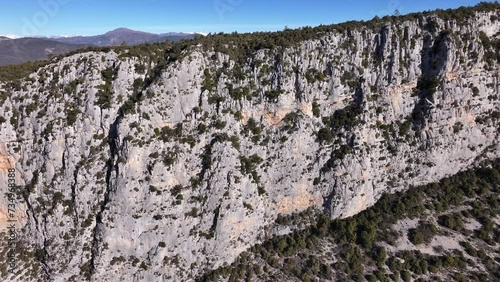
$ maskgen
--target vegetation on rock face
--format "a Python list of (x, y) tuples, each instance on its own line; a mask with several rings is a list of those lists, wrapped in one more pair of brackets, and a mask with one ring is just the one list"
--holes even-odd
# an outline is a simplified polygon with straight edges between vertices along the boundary
[[(178, 42), (156, 43), (144, 44), (136, 46), (90, 47), (68, 53), (54, 58), (57, 60), (69, 55), (92, 51), (105, 52), (116, 51), (122, 58), (131, 57), (145, 57), (158, 64), (155, 70), (157, 72), (165, 67), (169, 63), (183, 59), (186, 55), (185, 51), (191, 47), (201, 45), (206, 50), (211, 49), (226, 54), (239, 65), (243, 65), (256, 51), (264, 49), (287, 48), (306, 40), (318, 39), (326, 33), (331, 32), (342, 33), (357, 29), (370, 29), (378, 31), (388, 23), (401, 23), (405, 21), (421, 20), (425, 17), (435, 15), (446, 21), (455, 21), (461, 25), (473, 17), (476, 12), (490, 12), (500, 8), (500, 3), (482, 2), (473, 7), (461, 7), (457, 9), (439, 10), (428, 12), (411, 13), (403, 16), (386, 16), (382, 18), (376, 17), (369, 21), (351, 21), (343, 23), (330, 25), (321, 25), (317, 27), (304, 27), (300, 29), (286, 29), (280, 32), (260, 32), (241, 34), (235, 33), (227, 34), (221, 33), (204, 36), (197, 35), (194, 39)], [(41, 61), (18, 65), (0, 66), (0, 81), (10, 81), (23, 78), (32, 73), (42, 66), (46, 65), (49, 61)], [(310, 69), (307, 73), (308, 81), (312, 83), (323, 79), (324, 74), (314, 69)], [(427, 29), (431, 31), (438, 28), (430, 21), (423, 21)], [(143, 71), (141, 65), (138, 70)]]
[[(366, 85), (361, 70), (333, 72), (327, 69), (285, 67), (284, 49), (307, 39), (321, 38), (325, 32), (343, 32), (348, 39), (351, 29), (380, 29), (384, 23), (417, 18), (416, 24), (435, 34), (429, 37), (450, 40), (454, 33), (440, 33), (437, 21), (416, 14), (398, 18), (389, 17), (364, 23), (352, 22), (345, 24), (271, 33), (239, 34), (219, 34), (174, 44), (154, 44), (131, 47), (93, 48), (85, 51), (117, 52), (110, 57), (126, 63), (136, 72), (125, 86), (131, 96), (113, 92), (122, 82), (123, 69), (112, 68), (103, 53), (101, 61), (107, 66), (100, 74), (103, 82), (98, 88), (96, 103), (101, 109), (108, 109), (119, 103), (119, 116), (113, 125), (119, 132), (107, 132), (106, 124), (99, 133), (101, 145), (88, 141), (90, 156), (97, 158), (107, 144), (119, 146), (119, 137), (124, 130), (122, 145), (131, 147), (154, 143), (145, 178), (127, 182), (127, 185), (164, 179), (164, 174), (191, 173), (190, 184), (177, 185), (167, 190), (149, 184), (149, 197), (165, 195), (170, 199), (150, 216), (159, 224), (178, 220), (167, 209), (171, 207), (181, 211), (186, 223), (213, 213), (213, 222), (210, 228), (187, 235), (204, 237), (206, 246), (219, 243), (217, 220), (238, 207), (223, 205), (212, 211), (206, 204), (215, 183), (231, 182), (227, 189), (237, 191), (242, 177), (251, 179), (263, 201), (283, 191), (280, 181), (270, 183), (268, 175), (276, 172), (274, 165), (282, 160), (278, 146), (288, 149), (295, 145), (318, 147), (318, 151), (308, 150), (303, 155), (311, 165), (302, 171), (322, 194), (333, 185), (331, 176), (360, 155), (372, 157), (371, 164), (381, 164), (380, 171), (392, 169), (391, 155), (407, 159), (408, 163), (421, 162), (404, 150), (422, 146), (417, 136), (419, 121), (426, 119), (433, 97), (444, 83), (435, 76), (421, 76), (413, 98), (422, 101), (412, 114), (390, 121), (385, 85)], [(385, 196), (372, 208), (349, 219), (333, 221), (325, 215), (315, 219), (311, 215), (299, 214), (278, 217), (276, 224), (298, 230), (314, 221), (306, 230), (275, 238), (254, 247), (231, 266), (222, 268), (204, 277), (208, 281), (223, 277), (232, 281), (260, 279), (264, 281), (303, 280), (361, 280), (376, 281), (421, 279), (436, 280), (494, 280), (499, 278), (493, 253), (498, 251), (498, 208), (498, 160), (489, 168), (464, 173), (425, 187), (411, 188), (409, 192)], [(93, 118), (83, 106), (84, 96), (90, 89), (85, 76), (64, 84), (68, 77), (50, 71), (51, 65), (39, 72), (40, 96), (72, 98), (60, 106), (69, 126), (83, 124), (79, 121), (83, 114), (87, 125)], [(187, 82), (197, 87), (178, 89), (179, 93), (194, 103), (182, 108), (182, 115), (176, 113), (169, 102), (179, 100), (164, 83), (179, 73), (177, 64), (191, 62), (191, 46), (195, 49), (221, 52), (206, 57), (195, 73), (201, 75)], [(294, 90), (296, 100), (311, 102), (311, 117), (296, 107), (273, 126), (253, 111), (260, 103), (279, 109), (283, 96), (291, 97)], [(13, 75), (7, 68), (0, 68), (0, 80), (9, 80), (4, 91), (0, 91), (0, 106), (11, 97), (20, 100), (18, 91), (31, 86), (16, 79), (25, 76), (24, 69)], [(26, 122), (25, 115), (37, 113), (41, 101), (26, 99), (26, 103), (0, 117), (0, 125), (10, 122), (16, 128)], [(485, 48), (483, 59), (491, 67), (498, 61), (499, 42), (481, 34), (474, 41)], [(78, 208), (78, 196), (71, 200), (64, 189), (48, 199), (65, 207), (64, 215), (73, 216)], [(338, 79), (346, 102), (329, 106), (322, 95), (331, 95), (325, 86)], [(500, 8), (498, 4), (482, 4), (474, 8), (449, 12), (444, 18), (461, 22), (479, 7)], [(492, 109), (477, 116), (475, 122), (485, 126), (500, 119), (500, 112)], [(264, 220), (257, 214), (264, 209), (251, 198), (242, 196), (246, 214), (255, 212), (255, 220)], [(485, 85), (480, 82), (465, 87), (464, 95), (485, 96)], [(460, 249), (439, 248), (436, 243), (445, 238), (460, 238)], [(303, 162), (294, 160), (290, 166), (283, 161), (283, 178), (291, 178)], [(236, 162), (222, 182), (216, 181), (222, 164), (229, 163), (231, 153)], [(376, 143), (366, 144), (357, 131), (361, 127), (374, 132)], [(292, 79), (294, 74), (303, 76), (294, 87), (303, 89), (282, 89), (280, 80)], [(469, 131), (468, 124), (457, 122), (441, 135)], [(427, 163), (400, 171), (399, 179), (409, 178)], [(59, 125), (57, 119), (45, 127), (42, 136), (48, 139)], [(95, 175), (102, 183), (109, 182), (114, 173), (111, 167), (106, 175), (102, 170)], [(117, 161), (116, 170), (126, 163), (127, 154), (124, 149)], [(192, 264), (190, 274), (199, 273), (204, 265)], [(80, 224), (86, 228), (95, 224), (90, 216)], [(247, 245), (254, 242), (243, 233), (238, 239)], [(84, 54), (80, 59), (92, 66), (92, 55)], [(309, 89), (315, 91), (313, 99), (301, 100)], [(395, 183), (397, 173), (388, 174), (387, 183)], [(75, 189), (77, 181), (87, 168), (74, 173)], [(193, 250), (192, 255), (205, 260), (203, 251)], [(82, 265), (82, 273), (89, 274), (90, 262)], [(164, 261), (162, 271), (171, 266), (172, 258)], [(170, 252), (171, 245), (160, 242), (158, 246)], [(36, 256), (40, 261), (50, 257), (39, 251)], [(377, 189), (395, 187), (381, 181)], [(44, 205), (37, 205), (36, 214), (43, 215)], [(465, 266), (477, 267), (466, 273), (459, 273)], [(224, 191), (224, 201), (237, 195)], [(175, 120), (176, 124), (164, 123), (166, 115)], [(255, 58), (263, 54), (275, 63)], [(33, 183), (25, 191), (38, 193)], [(116, 257), (110, 264), (121, 264), (122, 258)], [(351, 40), (345, 40), (347, 48), (355, 48)], [(105, 111), (101, 123), (113, 114)], [(252, 67), (258, 79), (248, 76)], [(190, 94), (200, 94), (199, 100), (189, 98)], [(139, 185), (131, 193), (142, 193)], [(224, 261), (224, 257), (215, 255), (214, 260)], [(144, 269), (150, 266), (133, 260)], [(90, 167), (94, 160), (88, 159), (85, 164)], [(420, 40), (412, 39), (413, 49)], [(365, 66), (371, 66), (368, 53)], [(440, 48), (429, 48), (430, 52), (438, 52)], [(182, 253), (174, 259), (179, 263)], [(71, 69), (68, 63), (62, 71)], [(499, 99), (492, 94), (488, 99)], [(141, 217), (139, 210), (134, 219)]]
[(22, 64), (14, 65), (0, 66), (0, 82), (4, 81), (11, 81), (27, 77), (30, 74), (36, 72), (39, 68), (44, 66), (48, 64), (48, 61), (37, 61), (33, 62), (30, 62)]
[[(253, 247), (248, 252), (244, 253), (230, 266), (220, 268), (198, 279), (200, 281), (239, 281), (252, 279), (279, 281), (295, 280), (310, 281), (322, 280), (387, 281), (409, 281), (415, 279), (419, 281), (495, 281), (500, 279), (500, 269), (498, 259), (500, 240), (500, 226), (494, 222), (500, 217), (500, 159), (490, 163), (486, 163), (480, 168), (463, 172), (433, 184), (412, 188), (408, 191), (385, 195), (372, 207), (350, 218), (332, 220), (326, 216), (321, 216), (307, 229), (271, 239)], [(461, 247), (449, 247), (449, 241), (456, 241)], [(279, 224), (286, 224), (291, 221), (281, 216)], [(416, 222), (415, 227), (407, 228), (408, 222)], [(404, 244), (407, 237), (412, 244)], [(425, 248), (432, 250), (430, 254)]]
[(117, 72), (117, 70), (111, 67), (106, 69), (101, 72), (102, 77), (105, 84), (98, 86), (99, 90), (97, 94), (96, 93), (97, 99), (96, 104), (100, 106), (101, 108), (106, 109), (110, 108), (112, 105), (113, 92), (112, 85), (112, 81), (116, 78)]

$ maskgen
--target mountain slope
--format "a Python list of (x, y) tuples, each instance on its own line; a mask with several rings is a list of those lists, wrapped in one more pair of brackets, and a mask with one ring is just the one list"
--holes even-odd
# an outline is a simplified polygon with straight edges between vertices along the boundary
[[(321, 216), (310, 228), (287, 235), (277, 237), (251, 248), (249, 252), (243, 254), (229, 267), (219, 269), (198, 280), (203, 281), (295, 281), (365, 281), (407, 281), (421, 279), (428, 281), (500, 281), (500, 203), (498, 199), (500, 192), (500, 159), (483, 164), (484, 168), (464, 172), (436, 183), (421, 187), (415, 187), (404, 193), (386, 195), (372, 207), (351, 218), (333, 221)], [(277, 222), (283, 227), (296, 225), (306, 214), (300, 214), (296, 216), (278, 218)]]
[(166, 41), (178, 41), (182, 39), (190, 39), (195, 37), (191, 34), (179, 33), (155, 34), (132, 30), (124, 28), (119, 28), (101, 35), (93, 36), (62, 37), (54, 40), (64, 43), (73, 44), (84, 44), (96, 46), (115, 46), (120, 45), (125, 42), (128, 45), (136, 45), (144, 43), (152, 43)]
[(49, 55), (57, 55), (83, 48), (85, 45), (75, 45), (62, 43), (52, 40), (37, 38), (19, 38), (21, 39), (4, 40), (0, 40), (0, 65), (17, 64), (25, 63), (26, 62), (47, 59)]
[[(237, 258), (240, 253), (272, 237), (290, 233), (296, 228), (307, 228), (307, 223), (297, 227), (283, 226), (276, 222), (277, 218), (309, 210), (333, 219), (350, 217), (372, 206), (385, 194), (406, 190), (411, 186), (428, 184), (500, 157), (498, 76), (500, 4), (483, 4), (473, 8), (411, 15), (274, 33), (215, 35), (178, 43), (165, 49), (160, 45), (109, 48), (74, 54), (52, 61), (24, 79), (0, 84), (0, 190), (5, 193), (9, 178), (8, 169), (14, 168), (18, 187), (15, 212), (9, 212), (9, 197), (0, 198), (0, 224), (5, 227), (10, 214), (17, 220), (19, 257), (17, 267), (27, 271), (14, 275), (8, 272), (9, 264), (1, 264), (0, 271), (6, 281), (131, 281), (190, 281)], [(1, 253), (10, 251), (4, 239)]]
[(194, 38), (194, 34), (178, 33), (155, 34), (131, 30), (124, 28), (119, 28), (103, 35), (91, 36), (62, 37), (58, 38), (21, 38), (12, 40), (6, 37), (0, 37), (0, 66), (5, 65), (19, 64), (27, 62), (47, 59), (49, 55), (58, 55), (91, 46), (98, 46), (102, 47), (109, 46), (116, 46), (125, 43), (128, 45), (136, 45), (146, 43), (154, 43), (168, 41), (176, 42), (185, 39), (190, 39)]

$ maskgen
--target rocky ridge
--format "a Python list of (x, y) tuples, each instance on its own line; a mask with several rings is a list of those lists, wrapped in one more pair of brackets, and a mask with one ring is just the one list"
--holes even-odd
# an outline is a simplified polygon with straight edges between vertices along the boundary
[[(230, 262), (246, 249), (270, 236), (289, 232), (290, 228), (273, 228), (277, 216), (313, 209), (327, 212), (332, 218), (352, 216), (372, 205), (385, 193), (403, 190), (410, 186), (433, 182), (471, 167), (479, 161), (500, 157), (498, 73), (495, 44), (500, 28), (499, 9), (486, 12), (478, 12), (465, 22), (440, 18), (431, 14), (412, 20), (384, 25), (381, 29), (359, 28), (340, 33), (330, 32), (287, 48), (260, 49), (240, 64), (227, 54), (195, 45), (183, 52), (183, 56), (164, 65), (148, 58), (113, 51), (80, 53), (56, 60), (20, 82), (3, 83), (0, 88), (0, 181), (7, 184), (7, 170), (14, 166), (19, 187), (17, 213), (20, 245), (25, 251), (18, 261), (18, 273), (10, 275), (4, 265), (0, 270), (10, 281), (79, 281), (86, 279), (93, 281), (190, 281), (204, 272)], [(0, 200), (2, 231), (7, 223), (7, 198)]]

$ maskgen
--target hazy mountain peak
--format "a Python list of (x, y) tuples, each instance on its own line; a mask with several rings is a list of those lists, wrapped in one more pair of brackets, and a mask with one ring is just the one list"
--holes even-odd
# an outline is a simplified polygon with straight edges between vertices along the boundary
[(134, 30), (122, 27), (120, 27), (106, 33), (104, 34), (110, 36), (119, 35), (117, 36), (121, 35), (133, 33), (136, 34), (152, 34), (150, 33), (139, 31)]
[(176, 33), (156, 34), (133, 30), (128, 28), (120, 27), (104, 34), (92, 36), (59, 36), (37, 37), (13, 39), (8, 36), (0, 35), (0, 65), (14, 64), (23, 63), (29, 61), (46, 59), (48, 54), (59, 54), (64, 53), (88, 46), (115, 46), (124, 43), (128, 45), (134, 45), (166, 41), (180, 41), (178, 40), (193, 38), (195, 34), (183, 33)]
[(119, 45), (124, 42), (129, 45), (135, 45), (145, 43), (149, 43), (165, 41), (177, 41), (182, 39), (193, 38), (195, 35), (183, 33), (157, 34), (133, 30), (128, 28), (120, 27), (104, 34), (92, 36), (80, 36), (60, 38), (54, 39), (58, 41), (71, 44), (82, 44), (98, 46), (110, 46)]

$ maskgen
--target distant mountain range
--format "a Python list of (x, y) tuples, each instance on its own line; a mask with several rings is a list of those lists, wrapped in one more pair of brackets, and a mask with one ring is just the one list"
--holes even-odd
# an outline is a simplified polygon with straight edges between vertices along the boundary
[(40, 38), (30, 38), (8, 39), (0, 38), (0, 65), (18, 64), (30, 61), (34, 61), (38, 60), (47, 59), (49, 55), (58, 55), (86, 47), (86, 45), (70, 44), (63, 43), (52, 40)]
[(183, 39), (187, 39), (194, 38), (194, 34), (182, 33), (172, 33), (158, 34), (136, 31), (125, 28), (119, 28), (101, 35), (91, 36), (61, 37), (52, 39), (63, 43), (74, 44), (83, 44), (97, 46), (115, 46), (124, 43), (128, 45), (136, 45), (146, 43), (150, 43), (166, 41), (179, 41)]
[(125, 28), (119, 28), (101, 35), (91, 36), (53, 37), (25, 38), (11, 39), (4, 36), (0, 36), (0, 65), (18, 64), (30, 61), (47, 59), (50, 54), (57, 55), (86, 47), (93, 46), (103, 47), (108, 46), (115, 46), (123, 44), (130, 45), (136, 45), (146, 43), (153, 43), (167, 41), (179, 41), (183, 39), (190, 39), (194, 38), (195, 34), (187, 33), (171, 33), (157, 34), (138, 31)]

